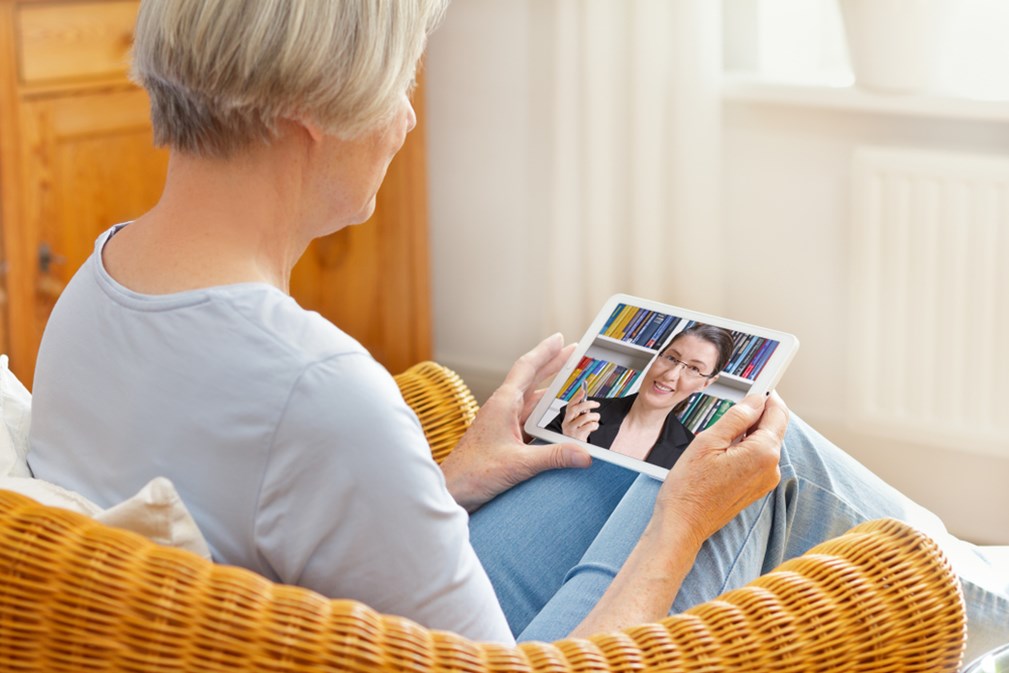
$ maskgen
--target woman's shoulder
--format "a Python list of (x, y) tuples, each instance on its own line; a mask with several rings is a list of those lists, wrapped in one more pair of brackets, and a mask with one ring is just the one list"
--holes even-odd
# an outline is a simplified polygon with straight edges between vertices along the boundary
[(238, 323), (261, 338), (271, 342), (279, 349), (287, 351), (309, 360), (322, 359), (341, 354), (367, 354), (367, 350), (353, 337), (318, 313), (304, 309), (290, 296), (271, 286), (258, 284), (227, 288), (219, 288), (215, 293), (218, 299), (226, 304)]

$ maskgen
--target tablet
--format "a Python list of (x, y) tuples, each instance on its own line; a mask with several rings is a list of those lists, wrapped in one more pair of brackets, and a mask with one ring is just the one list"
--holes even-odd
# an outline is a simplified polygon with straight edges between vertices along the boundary
[[(794, 335), (628, 295), (611, 296), (594, 319), (574, 352), (558, 373), (527, 420), (524, 429), (536, 442), (573, 442), (586, 447), (592, 456), (662, 479), (695, 435), (713, 424), (747, 394), (772, 391), (796, 353), (800, 342)], [(633, 420), (624, 426), (629, 415)]]

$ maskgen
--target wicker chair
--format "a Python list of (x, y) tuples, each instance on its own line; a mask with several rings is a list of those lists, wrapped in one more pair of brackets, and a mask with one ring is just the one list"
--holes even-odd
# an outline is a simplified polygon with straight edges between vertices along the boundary
[[(314, 672), (333, 671), (537, 671), (705, 671), (801, 672), (822, 670), (936, 673), (957, 670), (964, 645), (965, 612), (957, 578), (935, 545), (921, 534), (895, 521), (868, 522), (741, 588), (682, 614), (620, 632), (552, 643), (523, 643), (514, 648), (472, 642), (452, 633), (431, 631), (400, 617), (381, 615), (354, 601), (330, 600), (305, 589), (275, 584), (247, 570), (210, 563), (188, 552), (167, 548), (67, 511), (45, 507), (19, 495), (0, 491), (0, 670), (63, 673), (86, 671)], [(415, 393), (442, 401), (416, 407), (429, 435), (449, 444), (468, 423), (476, 406), (459, 377), (427, 363), (398, 378), (408, 400), (416, 404)]]
[(463, 380), (452, 370), (433, 362), (421, 362), (395, 377), (404, 398), (418, 416), (435, 460), (440, 464), (457, 444), (462, 435), (472, 422), (478, 410), (477, 402)]

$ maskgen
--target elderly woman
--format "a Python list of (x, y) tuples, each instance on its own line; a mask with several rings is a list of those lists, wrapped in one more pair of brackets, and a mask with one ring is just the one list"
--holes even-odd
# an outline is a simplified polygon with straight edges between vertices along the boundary
[[(521, 360), (441, 473), (431, 458), (422, 432), (391, 378), (358, 343), (316, 314), (302, 310), (287, 294), (290, 270), (311, 240), (368, 219), (387, 166), (416, 122), (408, 96), (427, 35), (444, 9), (440, 0), (234, 2), (230, 0), (165, 0), (142, 3), (135, 36), (134, 74), (150, 94), (156, 141), (172, 149), (167, 181), (158, 205), (133, 222), (111, 228), (97, 239), (94, 253), (69, 285), (50, 320), (38, 365), (31, 464), (35, 473), (108, 504), (124, 498), (156, 474), (171, 478), (205, 534), (216, 560), (247, 567), (275, 580), (294, 583), (478, 638), (510, 642), (512, 635), (482, 567), (469, 543), (466, 513), (542, 469), (590, 462), (574, 447), (527, 447), (520, 441), (519, 424), (533, 383), (556, 371), (568, 354), (559, 338), (550, 338)], [(698, 545), (746, 504), (773, 488), (786, 413), (780, 402), (754, 401), (727, 423), (715, 446), (756, 423), (763, 429), (720, 476), (721, 488), (747, 492), (732, 506), (704, 513), (672, 490), (656, 509), (656, 522), (627, 568), (627, 583), (590, 619), (591, 628), (615, 627), (664, 615)], [(652, 605), (643, 589), (660, 567), (664, 596)]]
[[(779, 399), (745, 399), (693, 443), (662, 485), (603, 465), (582, 471), (550, 469), (589, 465), (588, 456), (575, 446), (525, 446), (520, 424), (537, 397), (532, 384), (556, 372), (570, 352), (555, 335), (521, 358), (442, 468), (432, 461), (420, 426), (387, 372), (338, 327), (299, 307), (287, 293), (290, 270), (312, 239), (368, 219), (387, 166), (415, 122), (408, 94), (428, 34), (444, 9), (442, 0), (144, 0), (135, 33), (134, 74), (150, 95), (155, 139), (172, 150), (163, 196), (152, 210), (99, 236), (92, 255), (69, 283), (47, 325), (36, 370), (30, 461), (34, 473), (110, 506), (160, 474), (172, 479), (220, 562), (242, 565), (275, 580), (301, 585), (479, 639), (511, 642), (515, 635), (610, 629), (660, 617), (676, 604), (724, 587), (876, 510), (824, 517), (835, 500), (819, 499), (803, 510), (787, 453), (781, 453), (786, 480), (774, 491), (788, 412)], [(800, 427), (793, 451), (821, 461)], [(711, 558), (741, 558), (737, 564), (711, 564)], [(885, 493), (879, 506), (901, 514)], [(790, 526), (809, 536), (787, 535)]]

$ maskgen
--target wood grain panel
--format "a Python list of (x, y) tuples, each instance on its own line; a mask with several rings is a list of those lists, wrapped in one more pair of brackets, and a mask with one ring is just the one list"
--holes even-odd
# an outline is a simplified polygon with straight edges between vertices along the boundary
[[(49, 314), (64, 285), (92, 251), (96, 235), (113, 224), (135, 218), (154, 205), (160, 195), (167, 164), (167, 152), (153, 150), (146, 94), (139, 89), (44, 99), (25, 103), (22, 113), (22, 177), (26, 196), (22, 205), (23, 244), (16, 257), (19, 262), (10, 273), (24, 278), (23, 285), (32, 288), (30, 293), (11, 300), (11, 317), (18, 325), (17, 343), (18, 375), (33, 371), (38, 344)], [(54, 256), (47, 269), (39, 268), (39, 249), (45, 244)]]
[(17, 86), (17, 67), (13, 52), (16, 34), (14, 28), (14, 4), (0, 4), (0, 251), (2, 255), (2, 284), (4, 299), (0, 316), (0, 349), (5, 353), (12, 354), (10, 315), (10, 298), (19, 293), (24, 294), (24, 288), (17, 287), (18, 278), (11, 278), (10, 271), (13, 262), (9, 250), (18, 248), (19, 231), (14, 225), (18, 218), (21, 191), (19, 173), (15, 168), (18, 163), (18, 145), (11, 140), (17, 136), (18, 98), (13, 94)]
[(111, 1), (104, 2), (27, 4), (18, 7), (17, 28), (20, 39), (19, 63), (22, 83), (30, 83), (52, 80), (125, 74), (128, 68), (128, 57), (138, 6), (135, 1)]

